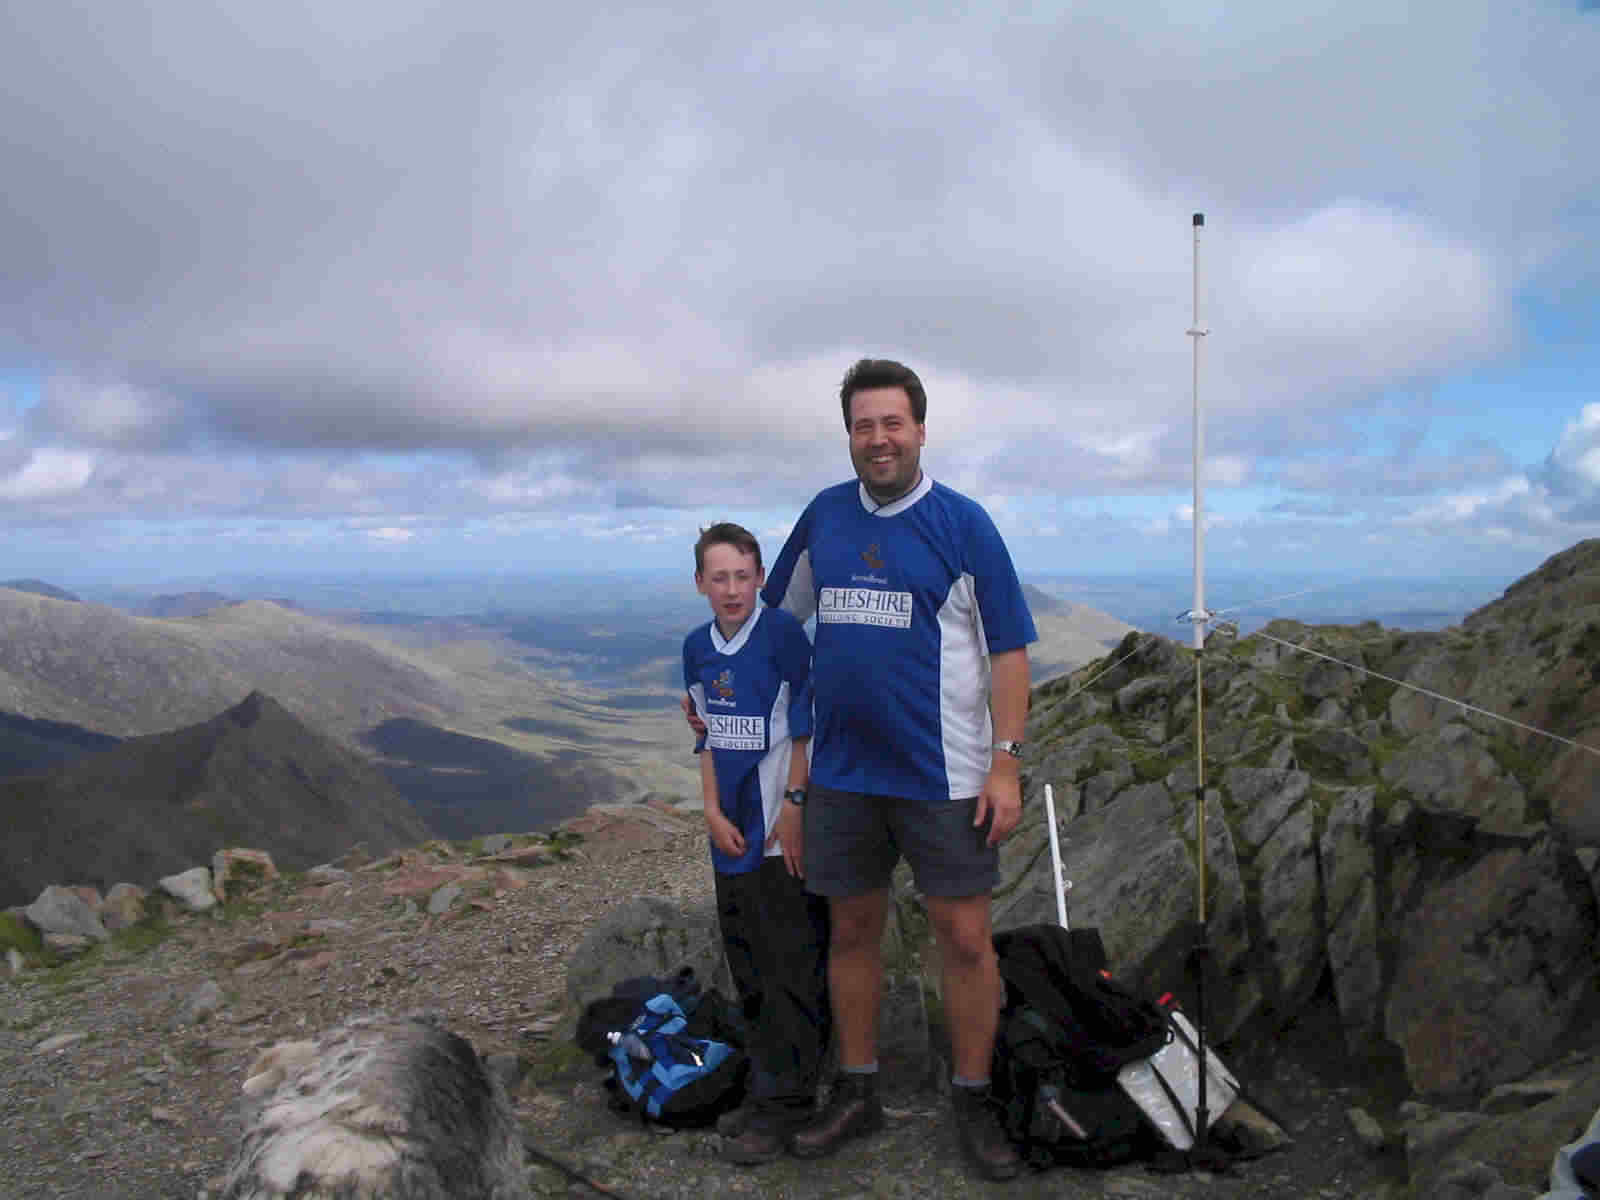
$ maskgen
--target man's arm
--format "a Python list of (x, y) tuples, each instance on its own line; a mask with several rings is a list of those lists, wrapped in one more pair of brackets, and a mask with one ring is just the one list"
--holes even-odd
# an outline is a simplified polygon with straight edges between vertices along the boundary
[(697, 740), (696, 745), (697, 751), (702, 744), (707, 733), (706, 725), (696, 709), (690, 696), (686, 695), (680, 699), (680, 707), (687, 723), (696, 736)]
[[(766, 844), (767, 850), (776, 842), (780, 843), (787, 870), (798, 878), (804, 878), (803, 821), (803, 808), (784, 799), (777, 823)], [(809, 778), (808, 763), (809, 736), (800, 736), (792, 739), (790, 762), (786, 790), (806, 790)]]
[[(1021, 741), (1024, 736), (1030, 690), (1030, 668), (1025, 647), (992, 655), (990, 663), (991, 679), (990, 706), (994, 741)], [(993, 818), (987, 841), (991, 845), (998, 844), (1017, 826), (1021, 813), (1020, 761), (1009, 753), (991, 750), (991, 767), (978, 799), (973, 825), (978, 828), (992, 812)]]
[(768, 607), (784, 609), (803, 623), (816, 611), (815, 585), (808, 549), (810, 524), (815, 500), (801, 514), (780, 552), (767, 571), (767, 577), (761, 593), (763, 601)]
[(692, 637), (685, 639), (683, 654), (683, 666), (685, 694), (679, 702), (686, 720), (696, 736), (695, 749), (697, 754), (703, 748), (707, 730), (700, 713), (704, 709), (705, 699), (703, 684), (697, 682), (697, 675), (691, 651)]

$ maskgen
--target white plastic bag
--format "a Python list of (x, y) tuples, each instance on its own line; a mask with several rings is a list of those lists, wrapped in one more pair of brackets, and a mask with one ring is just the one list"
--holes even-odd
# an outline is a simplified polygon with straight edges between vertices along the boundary
[[(1148, 1058), (1128, 1063), (1118, 1070), (1118, 1083), (1172, 1147), (1183, 1152), (1194, 1145), (1199, 1086), (1198, 1039), (1194, 1028), (1182, 1013), (1172, 1008), (1167, 1014), (1172, 1027), (1172, 1037), (1164, 1048)], [(1208, 1127), (1233, 1101), (1239, 1090), (1238, 1081), (1207, 1045), (1207, 1123)], [(1174, 1096), (1182, 1108), (1174, 1105)]]

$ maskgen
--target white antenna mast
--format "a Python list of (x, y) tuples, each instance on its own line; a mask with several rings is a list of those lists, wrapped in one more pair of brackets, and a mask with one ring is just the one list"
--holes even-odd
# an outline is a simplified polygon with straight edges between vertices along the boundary
[(1192, 340), (1193, 352), (1192, 384), (1193, 416), (1193, 607), (1186, 616), (1193, 628), (1193, 647), (1197, 652), (1203, 649), (1207, 626), (1212, 616), (1205, 608), (1204, 547), (1204, 500), (1203, 475), (1204, 433), (1200, 394), (1200, 375), (1202, 342), (1208, 332), (1201, 320), (1200, 251), (1200, 236), (1204, 223), (1204, 214), (1195, 212), (1192, 220), (1193, 234), (1193, 318), (1187, 333)]
[(1207, 627), (1213, 616), (1205, 608), (1204, 576), (1203, 429), (1200, 389), (1201, 347), (1208, 332), (1201, 320), (1200, 235), (1205, 222), (1202, 212), (1192, 217), (1193, 241), (1193, 318), (1187, 333), (1193, 344), (1193, 608), (1184, 616), (1192, 625), (1195, 656), (1195, 788), (1197, 859), (1196, 933), (1190, 958), (1195, 972), (1198, 1081), (1194, 1145), (1191, 1149), (1191, 1162), (1207, 1163), (1210, 1157), (1207, 1142), (1209, 1122), (1207, 1087), (1208, 1080), (1207, 1035), (1205, 994), (1209, 952), (1207, 919), (1207, 833), (1204, 764), (1203, 660)]

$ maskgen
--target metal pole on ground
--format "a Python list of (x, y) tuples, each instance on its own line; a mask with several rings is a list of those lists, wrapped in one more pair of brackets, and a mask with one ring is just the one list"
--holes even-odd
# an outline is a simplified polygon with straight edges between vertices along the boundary
[(1058, 920), (1060, 927), (1065, 930), (1070, 930), (1065, 900), (1065, 885), (1062, 876), (1062, 870), (1052, 786), (1048, 782), (1045, 786), (1045, 795), (1053, 876)]

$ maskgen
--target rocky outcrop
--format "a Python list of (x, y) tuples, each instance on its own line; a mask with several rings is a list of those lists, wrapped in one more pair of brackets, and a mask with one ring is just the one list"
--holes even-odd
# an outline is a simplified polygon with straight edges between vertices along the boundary
[[(1600, 660), (1600, 541), (1568, 550), (1457, 628), (1433, 635), (1273, 622), (1258, 636), (1230, 642), (1214, 635), (1203, 658), (1206, 802), (1205, 902), (1209, 1022), (1219, 1040), (1268, 1032), (1290, 1022), (1322, 985), (1332, 990), (1352, 1053), (1399, 1054), (1412, 1089), (1427, 1099), (1471, 1099), (1546, 1062), (1583, 1017), (1598, 974), (1592, 948), (1600, 925), (1600, 822), (1592, 798), (1600, 768)], [(1036, 690), (1029, 722), (1024, 823), (1006, 847), (995, 919), (1000, 927), (1056, 917), (1041, 790), (1052, 784), (1073, 923), (1098, 926), (1122, 976), (1196, 1000), (1184, 959), (1196, 939), (1200, 861), (1195, 796), (1195, 655), (1164, 638), (1132, 634), (1106, 658)]]
[(103, 942), (110, 936), (97, 911), (98, 904), (92, 904), (76, 889), (55, 885), (44, 889), (30, 906), (23, 911), (26, 919), (44, 935), (59, 935), (88, 938)]
[(683, 966), (691, 967), (702, 984), (718, 986), (726, 996), (735, 994), (726, 968), (714, 903), (687, 908), (660, 897), (631, 897), (588, 931), (568, 966), (566, 988), (569, 1013), (575, 1016), (585, 1004), (608, 995), (616, 982), (638, 976), (667, 977)]
[(1413, 1087), (1424, 1096), (1480, 1096), (1495, 1084), (1522, 1077), (1548, 1059), (1593, 986), (1595, 921), (1593, 899), (1554, 841), (1546, 837), (1529, 849), (1506, 848), (1488, 853), (1461, 873), (1429, 886), (1396, 936), (1384, 1016), (1384, 1034), (1402, 1049)]

